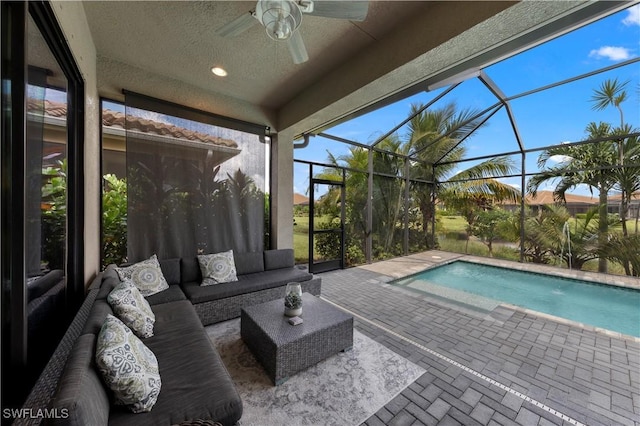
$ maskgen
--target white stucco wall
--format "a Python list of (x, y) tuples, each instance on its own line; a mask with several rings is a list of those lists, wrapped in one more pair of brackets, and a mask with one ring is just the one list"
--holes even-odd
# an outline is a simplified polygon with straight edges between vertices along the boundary
[(91, 279), (99, 272), (100, 260), (100, 138), (99, 96), (97, 90), (96, 52), (82, 3), (77, 1), (52, 0), (52, 4), (55, 15), (65, 35), (65, 39), (71, 50), (85, 82), (85, 97), (84, 178), (85, 186), (84, 197), (85, 225), (84, 258), (85, 285), (89, 284)]

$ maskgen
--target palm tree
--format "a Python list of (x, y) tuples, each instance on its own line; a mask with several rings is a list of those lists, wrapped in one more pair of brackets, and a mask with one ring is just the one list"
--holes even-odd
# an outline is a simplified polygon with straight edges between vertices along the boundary
[[(556, 254), (556, 249), (559, 243), (562, 239), (562, 228), (569, 219), (570, 215), (565, 207), (556, 205), (546, 205), (535, 213), (530, 209), (525, 210), (524, 257), (534, 263), (540, 263), (547, 264), (552, 262)], [(520, 239), (520, 228), (521, 224), (519, 217), (515, 216), (510, 222), (513, 235)]]
[[(595, 90), (591, 100), (593, 104), (592, 108), (600, 112), (610, 106), (614, 107), (618, 110), (620, 117), (620, 124), (619, 131), (614, 133), (622, 134), (623, 129), (625, 129), (624, 115), (621, 105), (627, 98), (626, 86), (630, 81), (620, 83), (617, 78), (613, 80), (607, 79), (601, 84), (600, 88)], [(620, 218), (622, 222), (623, 231), (623, 235), (627, 236), (626, 218), (627, 214), (627, 207), (625, 190), (624, 185), (621, 189), (622, 193), (620, 214)], [(625, 153), (624, 138), (617, 140), (618, 160), (618, 164), (621, 168), (625, 163)]]
[[(570, 146), (560, 145), (541, 152), (537, 165), (543, 170), (530, 179), (527, 185), (527, 189), (530, 194), (535, 196), (540, 185), (544, 182), (558, 180), (554, 193), (554, 198), (559, 202), (564, 202), (567, 191), (581, 184), (589, 185), (591, 191), (594, 187), (599, 192), (599, 236), (601, 244), (606, 241), (608, 229), (607, 212), (607, 193), (615, 184), (615, 179), (609, 165), (616, 163), (616, 154), (612, 140), (603, 142)], [(585, 128), (590, 140), (605, 137), (611, 134), (611, 128), (609, 124), (600, 122), (599, 124), (592, 122)], [(607, 272), (607, 267), (606, 259), (602, 258), (599, 264), (599, 272)], [(555, 163), (556, 158), (562, 158), (567, 160), (559, 163)]]
[[(374, 222), (376, 226), (373, 230), (374, 234), (378, 236), (378, 244), (385, 250), (381, 254), (393, 252), (394, 241), (398, 235), (398, 230), (402, 228), (399, 224), (402, 216), (404, 199), (404, 182), (400, 179), (403, 173), (404, 159), (394, 154), (403, 152), (402, 141), (395, 135), (391, 135), (380, 142), (377, 147), (390, 153), (389, 154), (377, 151), (373, 152), (373, 169), (388, 176), (374, 176), (373, 185), (372, 203)], [(394, 178), (389, 176), (398, 176)]]
[[(346, 168), (346, 193), (347, 204), (346, 209), (347, 222), (346, 226), (348, 239), (359, 238), (364, 239), (366, 232), (366, 207), (368, 188), (368, 180), (365, 173), (368, 169), (369, 154), (367, 150), (361, 147), (351, 147), (348, 153), (337, 157), (328, 152), (328, 163), (335, 167), (325, 168), (316, 178), (342, 181), (341, 167)], [(391, 251), (401, 217), (403, 200), (403, 185), (399, 180), (391, 177), (375, 176), (371, 204), (374, 219), (373, 234), (376, 241), (376, 250), (383, 254)], [(398, 153), (402, 151), (402, 143), (396, 135), (391, 135), (380, 142), (376, 147), (392, 154), (387, 154), (377, 151), (373, 153), (374, 170), (385, 175), (401, 177), (404, 160), (392, 153)], [(330, 190), (323, 200), (327, 204), (335, 206), (339, 203), (340, 192), (336, 190)]]
[[(401, 182), (406, 156), (411, 157), (410, 176), (430, 183), (411, 181), (412, 197), (422, 215), (422, 226), (428, 248), (433, 246), (433, 242), (429, 241), (428, 227), (436, 211), (431, 199), (432, 191), (438, 189), (438, 198), (460, 206), (459, 201), (466, 200), (465, 206), (484, 206), (485, 202), (508, 199), (518, 201), (520, 194), (515, 188), (497, 181), (493, 177), (510, 173), (514, 168), (509, 158), (503, 157), (485, 161), (455, 175), (456, 179), (452, 179), (456, 165), (451, 163), (462, 159), (466, 153), (463, 143), (482, 123), (476, 111), (468, 110), (458, 111), (455, 104), (448, 104), (442, 108), (422, 111), (423, 105), (412, 105), (408, 136), (403, 141), (395, 135), (388, 136), (376, 146), (381, 152), (377, 150), (373, 153), (374, 170), (386, 176), (374, 176), (374, 192), (369, 200), (367, 175), (369, 156), (368, 150), (360, 147), (351, 147), (346, 155), (336, 157), (329, 152), (328, 160), (331, 165), (316, 177), (341, 180), (340, 166), (346, 168), (347, 203), (356, 208), (347, 209), (348, 233), (353, 237), (366, 235), (365, 206), (370, 200), (375, 219), (375, 235), (381, 252), (393, 251), (394, 237), (397, 233), (403, 210), (403, 200), (404, 186)], [(329, 203), (337, 203), (337, 193), (329, 193), (325, 197)], [(471, 223), (477, 209), (466, 215)]]
[[(618, 145), (622, 150), (623, 155), (621, 164), (626, 166), (617, 168), (614, 172), (616, 182), (615, 189), (621, 192), (621, 205), (620, 216), (622, 223), (623, 236), (627, 237), (628, 231), (626, 221), (628, 214), (628, 209), (633, 197), (634, 193), (640, 191), (640, 167), (636, 167), (640, 160), (640, 142), (637, 136), (632, 137), (622, 137), (617, 141)], [(629, 125), (625, 125), (621, 128), (614, 129), (613, 133), (619, 135), (627, 135), (638, 131), (638, 129), (634, 129)]]
[[(367, 231), (366, 210), (368, 181), (366, 175), (368, 164), (368, 151), (360, 147), (351, 147), (345, 155), (336, 156), (328, 151), (328, 163), (333, 167), (326, 167), (319, 173), (314, 175), (315, 178), (331, 181), (342, 182), (343, 176), (341, 168), (345, 168), (345, 206), (341, 205), (341, 193), (339, 187), (330, 187), (327, 193), (318, 201), (324, 209), (325, 213), (330, 215), (330, 220), (338, 219), (341, 208), (345, 209), (345, 236), (346, 262), (350, 265), (360, 263), (364, 260), (364, 243)], [(315, 242), (316, 248), (320, 254), (328, 258), (337, 254), (339, 248), (335, 244), (335, 240), (331, 240), (332, 236), (325, 236), (320, 234)], [(318, 228), (331, 227), (330, 224), (319, 223)]]
[(422, 214), (423, 230), (428, 236), (428, 226), (435, 214), (435, 207), (431, 199), (431, 191), (436, 192), (439, 199), (465, 212), (468, 222), (473, 222), (473, 212), (489, 199), (496, 201), (509, 199), (515, 201), (519, 200), (520, 194), (515, 188), (497, 181), (494, 177), (511, 173), (515, 169), (513, 164), (508, 157), (499, 157), (482, 162), (454, 175), (456, 163), (466, 156), (466, 148), (462, 142), (472, 135), (482, 124), (482, 117), (478, 117), (477, 111), (470, 109), (459, 111), (453, 102), (439, 109), (421, 111), (424, 105), (413, 105), (411, 113), (414, 117), (409, 123), (409, 136), (404, 148), (406, 152), (415, 157), (417, 161), (412, 166), (412, 175), (433, 183), (429, 184), (413, 183), (420, 188), (415, 192), (418, 206)]
[(612, 233), (609, 237), (607, 242), (599, 250), (599, 256), (606, 258), (613, 262), (620, 263), (626, 268), (626, 275), (640, 277), (640, 256), (637, 254), (640, 253), (640, 234), (625, 236), (616, 233)]

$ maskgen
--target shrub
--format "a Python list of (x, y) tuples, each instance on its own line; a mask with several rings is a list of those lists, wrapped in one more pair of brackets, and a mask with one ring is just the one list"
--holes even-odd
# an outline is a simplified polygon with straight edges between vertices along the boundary
[(103, 267), (109, 264), (114, 263), (119, 264), (125, 262), (127, 258), (127, 188), (126, 179), (119, 179), (114, 175), (108, 174), (103, 177), (104, 182), (103, 199)]

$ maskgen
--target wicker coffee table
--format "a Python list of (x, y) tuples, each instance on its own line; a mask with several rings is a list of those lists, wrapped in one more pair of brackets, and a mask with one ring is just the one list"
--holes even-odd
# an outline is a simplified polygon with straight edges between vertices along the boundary
[(353, 345), (353, 317), (319, 298), (307, 293), (303, 293), (302, 324), (295, 326), (288, 324), (288, 317), (284, 316), (284, 304), (282, 299), (243, 308), (241, 314), (241, 337), (256, 358), (260, 362), (275, 385), (280, 385), (293, 375), (339, 352), (351, 349)]

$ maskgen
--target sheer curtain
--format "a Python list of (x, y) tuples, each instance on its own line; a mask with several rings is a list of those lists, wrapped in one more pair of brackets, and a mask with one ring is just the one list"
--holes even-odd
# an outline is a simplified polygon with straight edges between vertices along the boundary
[(266, 175), (265, 127), (224, 118), (125, 91), (127, 186), (127, 221), (128, 261), (134, 262), (147, 258), (155, 253), (160, 258), (186, 257), (232, 249), (238, 252), (260, 251), (264, 248)]

